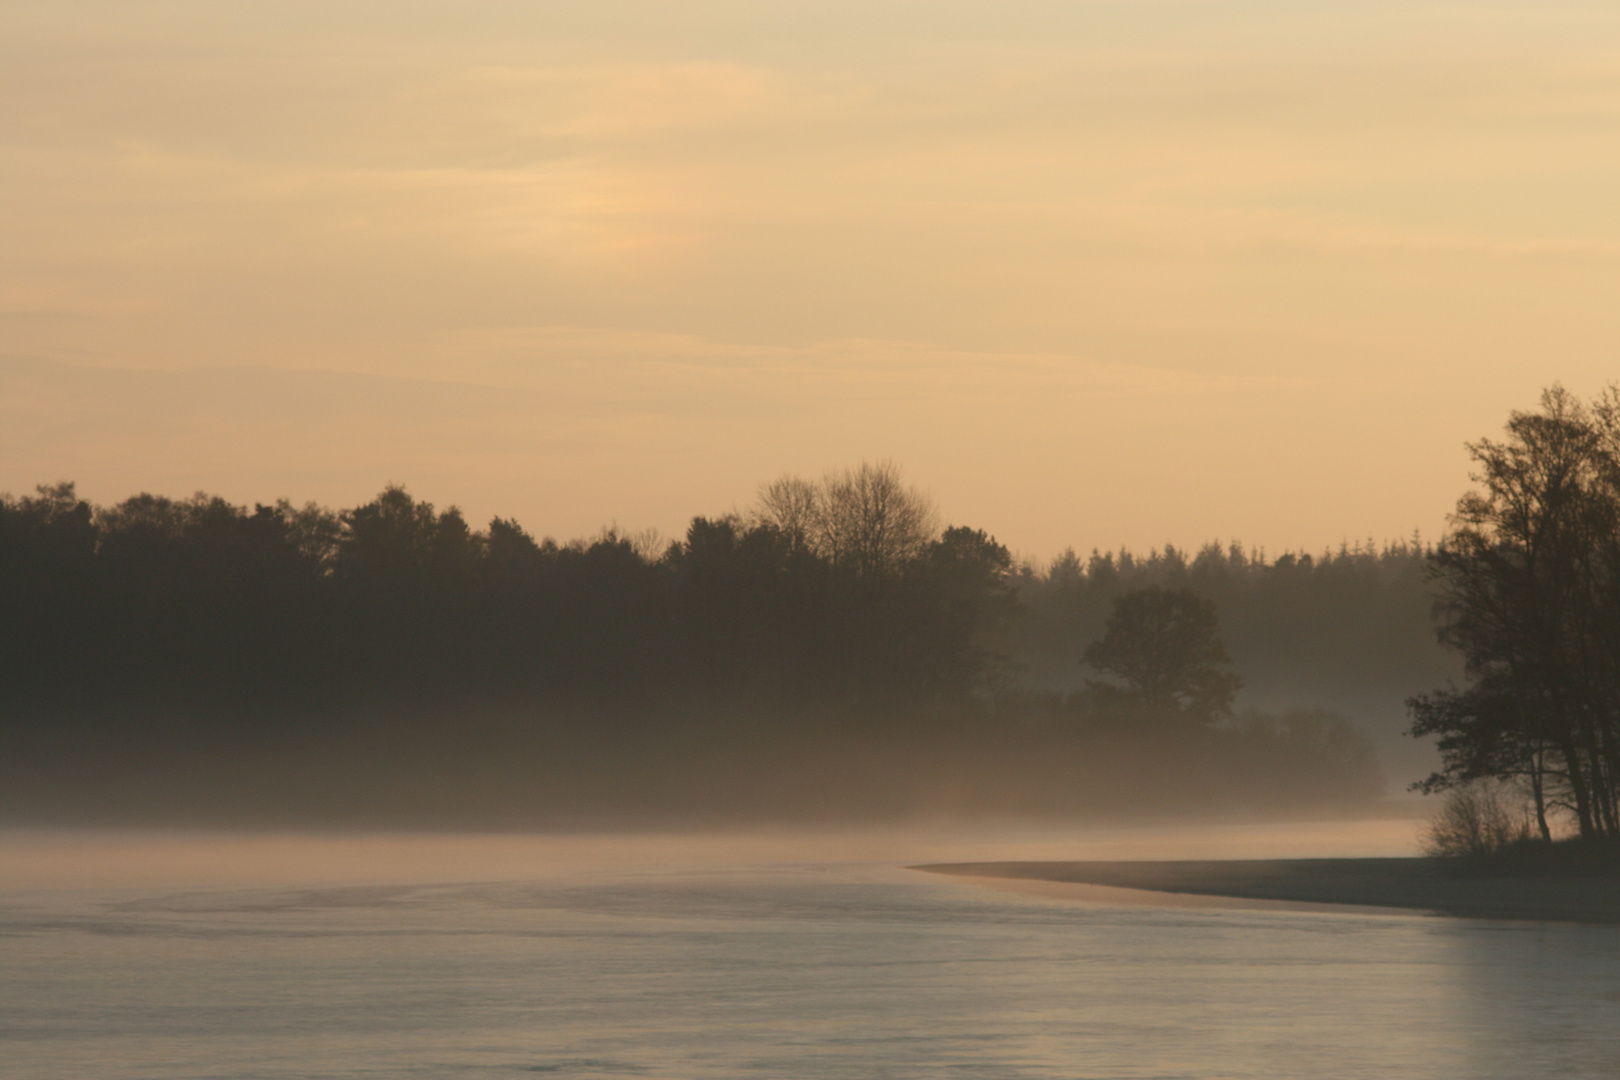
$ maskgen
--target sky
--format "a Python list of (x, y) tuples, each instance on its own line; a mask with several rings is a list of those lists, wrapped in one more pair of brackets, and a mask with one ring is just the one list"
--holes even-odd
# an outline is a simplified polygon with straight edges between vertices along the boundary
[(892, 458), (954, 524), (986, 528), (1023, 556), (1236, 539), (1274, 551), (1437, 533), (1468, 480), (1467, 441), (1490, 435), (1555, 380), (1586, 396), (1620, 374), (1620, 5), (1594, 2), (1097, 0), (632, 2), (4, 0), (0, 5), (0, 492), (66, 479), (104, 504), (138, 492), (357, 505), (391, 481), (475, 518), (514, 516), (536, 535), (586, 536), (609, 524), (679, 536), (690, 516), (747, 508), (762, 481)]

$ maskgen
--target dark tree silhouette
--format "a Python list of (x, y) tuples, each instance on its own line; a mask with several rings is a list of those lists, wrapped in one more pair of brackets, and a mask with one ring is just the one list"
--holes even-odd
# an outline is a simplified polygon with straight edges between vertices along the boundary
[[(498, 517), (482, 530), (394, 485), (351, 510), (141, 494), (98, 510), (64, 483), (21, 498), (0, 495), (0, 818), (50, 805), (70, 815), (95, 807), (121, 821), (126, 808), (257, 806), (313, 820), (340, 803), (371, 821), (430, 805), (619, 814), (641, 810), (813, 806), (827, 813), (899, 812), (944, 798), (999, 811), (1061, 812), (1079, 805), (1138, 807), (1151, 768), (1156, 799), (1198, 800), (1223, 783), (1229, 799), (1362, 802), (1379, 785), (1375, 768), (1348, 726), (1291, 715), (1176, 730), (1077, 725), (1064, 697), (1027, 691), (1012, 641), (1026, 610), (1076, 612), (1075, 597), (1098, 607), (1143, 578), (1177, 574), (1222, 590), (1261, 624), (1280, 594), (1318, 621), (1349, 604), (1381, 609), (1385, 563), (1182, 557), (1072, 559), (1041, 581), (983, 529), (935, 527), (931, 505), (884, 463), (770, 486), (754, 515), (693, 518), (683, 538), (659, 550), (613, 531), (559, 545)], [(1124, 598), (1089, 660), (1124, 681), (1112, 693), (1207, 721), (1225, 714), (1235, 690), (1207, 602), (1175, 588)], [(1072, 682), (1075, 622), (1052, 631)], [(1173, 795), (1167, 772), (1198, 779)]]
[(897, 574), (919, 557), (938, 533), (936, 511), (927, 496), (904, 483), (900, 470), (893, 462), (885, 461), (827, 474), (818, 485), (789, 475), (761, 488), (756, 518), (774, 526), (796, 543), (802, 543), (837, 567), (864, 577)]
[(1568, 779), (1548, 750), (1553, 745), (1548, 732), (1540, 729), (1536, 714), (1526, 713), (1518, 696), (1511, 687), (1487, 675), (1468, 687), (1417, 695), (1408, 702), (1412, 722), (1409, 733), (1416, 737), (1435, 737), (1445, 768), (1416, 786), (1426, 794), (1466, 787), (1481, 779), (1523, 780), (1529, 788), (1538, 830), (1543, 842), (1552, 840), (1548, 806), (1558, 791), (1567, 790)]
[(1557, 385), (1544, 392), (1538, 411), (1512, 413), (1504, 441), (1483, 440), (1468, 447), (1479, 469), (1473, 477), (1479, 487), (1459, 500), (1450, 532), (1430, 559), (1439, 590), (1440, 639), (1463, 654), (1470, 686), (1413, 698), (1414, 736), (1439, 736), (1444, 768), (1423, 785), (1432, 791), (1486, 776), (1527, 778), (1544, 838), (1549, 804), (1570, 809), (1582, 837), (1620, 837), (1620, 398), (1613, 389), (1589, 407)]
[(1087, 681), (1092, 692), (1105, 701), (1124, 701), (1149, 710), (1164, 711), (1206, 723), (1228, 716), (1241, 685), (1220, 636), (1218, 615), (1214, 604), (1189, 590), (1149, 587), (1116, 598), (1104, 635), (1085, 650), (1083, 664), (1116, 678), (1121, 682)]

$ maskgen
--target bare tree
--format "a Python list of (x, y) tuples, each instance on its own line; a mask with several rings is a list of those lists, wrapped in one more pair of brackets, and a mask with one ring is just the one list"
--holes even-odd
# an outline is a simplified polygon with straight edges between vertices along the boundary
[(814, 537), (819, 536), (822, 511), (822, 492), (814, 483), (792, 475), (787, 475), (762, 486), (754, 516), (756, 520), (775, 527), (796, 546), (812, 546)]
[(938, 533), (937, 515), (929, 498), (903, 483), (899, 468), (887, 460), (875, 464), (863, 463), (857, 468), (826, 476), (822, 486), (822, 542), (826, 554), (838, 565), (850, 567), (863, 576), (892, 571), (918, 556)]
[(930, 499), (916, 488), (905, 484), (899, 467), (887, 460), (826, 474), (819, 484), (788, 475), (762, 487), (754, 515), (834, 564), (864, 577), (891, 573), (920, 556), (939, 533), (938, 516)]
[(1510, 784), (1479, 778), (1451, 789), (1424, 834), (1423, 846), (1428, 854), (1438, 856), (1470, 856), (1489, 855), (1530, 839), (1531, 834), (1528, 814), (1523, 793)]

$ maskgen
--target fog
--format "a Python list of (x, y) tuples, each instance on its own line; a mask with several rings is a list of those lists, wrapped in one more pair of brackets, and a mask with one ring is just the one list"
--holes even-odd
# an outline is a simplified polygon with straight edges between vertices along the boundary
[(899, 864), (1006, 860), (1351, 857), (1411, 854), (1418, 829), (1412, 820), (1386, 819), (1339, 822), (1105, 828), (996, 823), (805, 829), (784, 828), (689, 832), (437, 833), (162, 830), (0, 829), (0, 877), (12, 892), (70, 889), (202, 889), (524, 880), (601, 873), (697, 871), (743, 866), (848, 863)]

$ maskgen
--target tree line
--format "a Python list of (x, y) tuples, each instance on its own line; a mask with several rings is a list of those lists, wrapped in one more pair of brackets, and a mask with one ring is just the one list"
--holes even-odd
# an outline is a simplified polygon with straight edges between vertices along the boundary
[(1045, 568), (1020, 567), (1015, 582), (1023, 616), (997, 626), (996, 646), (1021, 662), (1023, 683), (1039, 690), (1066, 692), (1075, 686), (1074, 657), (1102, 632), (1117, 597), (1147, 588), (1190, 589), (1216, 605), (1225, 642), (1246, 684), (1248, 698), (1278, 708), (1292, 701), (1310, 701), (1371, 720), (1378, 714), (1392, 732), (1404, 724), (1404, 700), (1420, 689), (1460, 674), (1460, 666), (1436, 641), (1432, 610), (1434, 595), (1427, 568), (1432, 547), (1415, 537), (1403, 541), (1346, 543), (1322, 553), (1286, 552), (1273, 556), (1232, 542), (1183, 551), (1169, 544), (1144, 554), (1094, 551), (1086, 558), (1067, 550)]
[(995, 674), (995, 660), (978, 644), (983, 628), (1012, 611), (1009, 553), (980, 529), (933, 527), (927, 502), (888, 465), (868, 465), (805, 487), (791, 516), (767, 494), (757, 514), (693, 519), (684, 537), (657, 551), (614, 531), (566, 544), (536, 539), (509, 518), (473, 530), (456, 507), (440, 510), (394, 485), (366, 505), (343, 511), (279, 502), (246, 508), (204, 494), (180, 501), (146, 494), (97, 510), (65, 483), (0, 503), (0, 681), (11, 714), (62, 704), (208, 708), (227, 712), (340, 701), (374, 703), (545, 695), (733, 694), (761, 699), (871, 704), (959, 697), (984, 689)]
[(1379, 794), (1378, 765), (1367, 739), (1337, 711), (1366, 715), (1421, 686), (1447, 685), (1409, 698), (1410, 734), (1437, 742), (1442, 762), (1421, 790), (1463, 792), (1448, 811), (1459, 835), (1518, 835), (1484, 780), (1523, 789), (1531, 829), (1547, 841), (1566, 828), (1589, 840), (1620, 837), (1620, 391), (1585, 402), (1554, 386), (1535, 410), (1511, 414), (1504, 439), (1473, 443), (1474, 481), (1437, 546), (1413, 541), (1269, 557), (1236, 544), (1061, 556), (1043, 569), (1020, 563), (984, 529), (941, 525), (933, 504), (886, 463), (766, 484), (746, 512), (693, 518), (683, 537), (664, 544), (614, 531), (559, 544), (498, 516), (481, 529), (394, 486), (352, 510), (140, 494), (109, 507), (92, 506), (67, 482), (0, 499), (0, 814), (57, 791), (84, 793), (150, 774), (149, 788), (241, 781), (221, 761), (280, 761), (267, 784), (383, 791), (356, 780), (368, 770), (400, 779), (396, 806), (413, 805), (458, 767), (469, 791), (506, 776), (503, 798), (522, 804), (542, 777), (552, 807), (772, 802), (894, 811), (926, 795), (991, 808), (1062, 812), (1083, 808), (1365, 801)]
[[(1097, 556), (1084, 568), (1065, 556), (1044, 573), (1021, 565), (984, 529), (941, 525), (935, 507), (888, 463), (766, 484), (746, 512), (694, 518), (681, 538), (665, 543), (613, 531), (560, 544), (497, 516), (482, 529), (393, 485), (354, 509), (139, 495), (109, 507), (91, 506), (67, 483), (0, 500), (0, 810), (67, 790), (126, 790), (125, 804), (191, 790), (211, 776), (227, 801), (256, 784), (324, 806), (352, 787), (372, 806), (410, 807), (453, 796), (468, 804), (599, 811), (775, 807), (787, 812), (893, 813), (928, 806), (1047, 812), (1364, 802), (1381, 794), (1377, 763), (1367, 740), (1345, 719), (1319, 708), (1237, 709), (1239, 678), (1220, 631), (1228, 608), (1246, 626), (1265, 605), (1338, 578), (1355, 556), (1266, 560), (1239, 552)], [(1064, 654), (1061, 690), (1043, 681), (1044, 650)], [(1388, 552), (1373, 561), (1387, 579)]]

